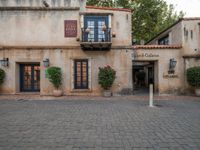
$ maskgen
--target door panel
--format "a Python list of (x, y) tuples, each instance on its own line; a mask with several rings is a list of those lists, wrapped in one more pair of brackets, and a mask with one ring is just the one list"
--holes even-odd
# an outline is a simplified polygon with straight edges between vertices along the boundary
[(87, 16), (85, 17), (85, 21), (84, 23), (85, 29), (89, 28), (90, 30), (90, 32), (89, 33), (85, 33), (84, 39), (85, 38), (87, 42), (104, 42), (108, 40), (107, 36), (108, 32), (107, 31), (103, 31), (102, 28), (105, 25), (108, 29), (108, 17), (106, 16)]
[(31, 92), (40, 91), (40, 68), (39, 64), (20, 64), (20, 91), (24, 92), (28, 91), (26, 92)]
[(75, 60), (74, 65), (75, 69), (74, 67), (74, 82), (75, 80), (74, 85), (75, 89), (88, 89), (88, 60)]

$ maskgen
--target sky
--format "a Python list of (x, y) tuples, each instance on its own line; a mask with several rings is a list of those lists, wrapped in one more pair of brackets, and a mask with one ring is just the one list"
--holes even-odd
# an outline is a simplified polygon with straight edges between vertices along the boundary
[(200, 17), (200, 0), (164, 0), (169, 4), (174, 4), (176, 12), (177, 11), (181, 11), (181, 10), (186, 13), (185, 17)]

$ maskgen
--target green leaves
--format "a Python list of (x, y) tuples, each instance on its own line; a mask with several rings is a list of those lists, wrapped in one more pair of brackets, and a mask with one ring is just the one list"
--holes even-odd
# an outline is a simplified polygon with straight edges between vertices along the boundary
[(186, 74), (187, 76), (187, 80), (190, 85), (196, 87), (200, 87), (200, 67), (193, 67), (188, 69), (187, 70)]
[(57, 90), (62, 84), (62, 75), (61, 68), (57, 67), (49, 67), (47, 70), (48, 76), (47, 76), (49, 80), (53, 85)]
[(5, 78), (5, 74), (6, 75), (4, 70), (2, 69), (0, 69), (0, 85), (3, 84)]
[(116, 71), (109, 66), (106, 66), (102, 68), (100, 66), (99, 70), (98, 79), (99, 83), (103, 89), (107, 90), (110, 89), (116, 77)]
[(97, 0), (99, 1), (93, 0), (87, 0), (87, 5), (103, 6), (108, 7), (121, 7), (131, 9), (133, 10), (132, 17), (132, 24), (133, 38), (135, 42), (135, 44), (139, 44), (142, 39), (146, 42), (148, 41), (156, 35), (163, 30), (168, 27), (180, 18), (184, 16), (184, 12), (178, 12), (180, 13), (175, 12), (173, 4), (168, 6), (167, 3), (163, 0), (113, 0)]

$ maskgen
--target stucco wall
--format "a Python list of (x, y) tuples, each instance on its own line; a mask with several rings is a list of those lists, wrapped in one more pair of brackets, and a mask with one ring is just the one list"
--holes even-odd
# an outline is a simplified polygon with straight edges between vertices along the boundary
[[(114, 49), (110, 51), (106, 52), (85, 52), (79, 49), (45, 49), (41, 50), (37, 49), (30, 50), (16, 49), (8, 49), (0, 51), (0, 57), (4, 56), (5, 57), (9, 57), (9, 63), (10, 61), (9, 67), (2, 67), (6, 72), (6, 79), (1, 89), (1, 93), (5, 93), (14, 94), (19, 92), (19, 64), (23, 63), (36, 62), (40, 63), (41, 67), (41, 95), (51, 95), (52, 93), (53, 87), (45, 77), (45, 69), (42, 62), (45, 58), (49, 58), (50, 62), (50, 66), (58, 66), (62, 68), (63, 74), (63, 88), (64, 94), (71, 95), (101, 95), (101, 89), (98, 83), (98, 68), (106, 65), (110, 65), (115, 69), (117, 73), (117, 77), (112, 88), (113, 92), (116, 93), (120, 92), (124, 88), (132, 88), (132, 62), (128, 51), (118, 49)], [(72, 64), (74, 59), (89, 59), (91, 66), (89, 69), (89, 73), (91, 70), (90, 80), (91, 88), (86, 91), (77, 90), (73, 90), (72, 84), (73, 80), (73, 68)]]
[[(155, 88), (159, 90), (157, 91), (161, 94), (166, 93), (173, 94), (171, 93), (177, 94), (175, 93), (180, 93), (184, 92), (184, 74), (183, 59), (180, 54), (181, 50), (182, 49), (138, 49), (133, 51), (133, 60), (136, 61), (154, 61), (155, 63), (155, 67), (154, 65), (155, 73), (154, 71), (155, 77), (154, 75), (155, 81)], [(172, 75), (168, 74), (169, 66), (169, 59), (172, 59), (170, 58), (174, 58), (177, 60), (177, 64), (175, 70), (175, 74)]]
[[(75, 10), (44, 10), (0, 10), (0, 33), (1, 31), (0, 40), (0, 46), (80, 46), (80, 41), (77, 41), (77, 38), (81, 39), (81, 35), (80, 18), (79, 10), (73, 9)], [(115, 32), (117, 37), (112, 38), (112, 46), (131, 46), (131, 12), (116, 11), (112, 11), (92, 9), (88, 9), (87, 12), (106, 12), (113, 13), (111, 21), (112, 21), (112, 33)], [(77, 20), (78, 25), (77, 29), (78, 33), (77, 37), (70, 38), (66, 38), (64, 35), (64, 20)]]
[(182, 22), (177, 23), (176, 25), (169, 29), (165, 31), (158, 36), (149, 43), (147, 44), (158, 44), (158, 40), (163, 37), (165, 37), (168, 33), (169, 35), (169, 45), (181, 45), (183, 41), (182, 40), (183, 33), (182, 26)]
[(185, 32), (188, 32), (184, 34), (183, 35), (183, 47), (184, 47), (183, 51), (183, 55), (193, 55), (200, 54), (200, 24), (199, 26), (200, 20), (184, 20), (183, 23), (182, 29), (184, 32), (184, 28), (185, 28)]
[[(0, 0), (0, 8), (1, 6), (6, 7), (30, 7), (28, 6), (35, 7), (39, 7), (37, 6), (41, 7), (45, 5), (43, 5), (43, 0)], [(82, 3), (86, 3), (85, 2), (84, 0), (46, 0), (46, 1), (49, 5), (51, 7), (62, 7), (60, 6), (65, 7), (63, 6), (68, 7), (78, 7), (82, 5)]]
[[(53, 46), (57, 45), (70, 46), (80, 46), (79, 42), (76, 41), (76, 37), (74, 38), (65, 38), (64, 35), (64, 20), (79, 20), (79, 14), (78, 11), (0, 11), (0, 45), (2, 46), (6, 46), (10, 45), (15, 46)], [(79, 21), (78, 22), (78, 27), (79, 25)]]
[(131, 46), (132, 44), (132, 34), (131, 17), (131, 12), (121, 11), (102, 10), (97, 9), (88, 9), (85, 11), (90, 12), (96, 12), (96, 13), (100, 12), (109, 13), (113, 13), (112, 18), (112, 33), (114, 32), (116, 33), (116, 37), (114, 38), (112, 38), (112, 45), (117, 46)]

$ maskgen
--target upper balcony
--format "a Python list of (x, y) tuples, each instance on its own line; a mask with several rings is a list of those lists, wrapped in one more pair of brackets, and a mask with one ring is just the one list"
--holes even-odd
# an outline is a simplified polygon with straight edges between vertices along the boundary
[(111, 28), (109, 28), (109, 21), (107, 16), (85, 16), (84, 19), (84, 27), (82, 28), (81, 29), (82, 36), (81, 41), (81, 47), (83, 50), (92, 51), (96, 51), (100, 50), (101, 51), (110, 50), (111, 48), (112, 43), (111, 42)]

